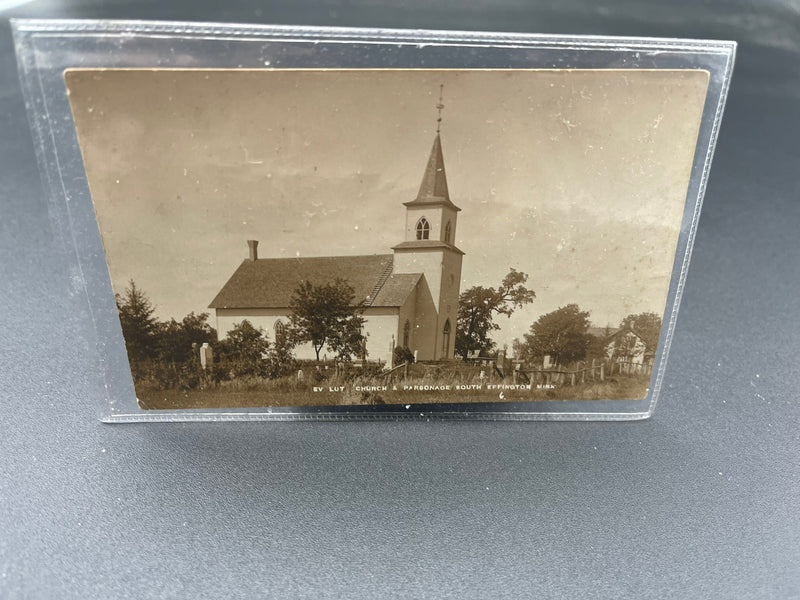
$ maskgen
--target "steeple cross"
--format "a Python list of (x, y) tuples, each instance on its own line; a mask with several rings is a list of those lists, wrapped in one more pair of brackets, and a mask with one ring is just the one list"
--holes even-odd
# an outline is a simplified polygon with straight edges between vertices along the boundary
[(440, 84), (440, 89), (439, 100), (436, 106), (438, 112), (437, 125), (437, 129), (436, 131), (438, 135), (440, 132), (440, 126), (442, 119), (442, 109), (445, 107), (442, 101), (443, 85), (444, 84)]

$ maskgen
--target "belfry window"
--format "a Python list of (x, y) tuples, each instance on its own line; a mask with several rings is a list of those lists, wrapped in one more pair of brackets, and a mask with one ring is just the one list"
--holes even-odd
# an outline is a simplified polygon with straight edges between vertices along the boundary
[(430, 225), (426, 219), (423, 217), (417, 222), (416, 229), (416, 240), (428, 240), (430, 235)]
[(451, 235), (451, 223), (452, 222), (448, 221), (445, 227), (444, 234), (444, 240), (446, 243), (450, 243)]

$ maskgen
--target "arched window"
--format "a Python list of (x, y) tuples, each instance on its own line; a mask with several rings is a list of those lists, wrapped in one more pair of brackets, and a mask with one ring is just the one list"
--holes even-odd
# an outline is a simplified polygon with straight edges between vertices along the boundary
[(445, 227), (444, 236), (444, 240), (446, 243), (450, 243), (451, 235), (451, 223), (452, 222), (448, 221)]
[(443, 353), (446, 357), (449, 354), (451, 327), (449, 319), (445, 323), (443, 330)]
[(402, 346), (405, 348), (409, 348), (410, 334), (410, 324), (409, 320), (406, 320), (403, 330), (403, 342)]
[(416, 240), (425, 240), (429, 239), (430, 233), (430, 225), (426, 219), (423, 217), (417, 222), (416, 229)]
[(275, 339), (277, 341), (285, 335), (286, 327), (284, 323), (280, 320), (276, 320), (274, 325)]

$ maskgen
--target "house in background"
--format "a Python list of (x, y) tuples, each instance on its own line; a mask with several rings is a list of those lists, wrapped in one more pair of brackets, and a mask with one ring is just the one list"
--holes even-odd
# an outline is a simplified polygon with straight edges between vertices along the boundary
[[(392, 254), (356, 256), (332, 256), (301, 258), (258, 258), (258, 240), (248, 240), (249, 255), (227, 281), (209, 306), (215, 311), (217, 330), (222, 337), (244, 319), (265, 330), (271, 341), (289, 322), (291, 297), (301, 283), (306, 282), (319, 286), (343, 279), (354, 289), (357, 304), (364, 311), (367, 359), (390, 363), (395, 346), (400, 345), (416, 353), (418, 360), (453, 359), (463, 252), (455, 246), (458, 207), (451, 202), (446, 177), (440, 134), (438, 129), (417, 196), (414, 200), (405, 203), (405, 232), (403, 241), (392, 248)], [(295, 355), (300, 359), (315, 359), (313, 346), (309, 343), (295, 348)]]
[(587, 332), (602, 341), (605, 356), (610, 360), (638, 365), (652, 366), (655, 355), (653, 351), (647, 349), (646, 342), (632, 328), (590, 327)]
[(631, 329), (626, 328), (624, 329), (618, 329), (604, 339), (604, 346), (607, 357), (617, 362), (625, 362), (640, 365), (645, 363), (647, 352), (646, 344), (642, 338)]
[[(646, 343), (636, 332), (629, 328), (619, 329), (621, 328), (590, 326), (585, 333), (598, 339), (605, 358), (614, 362), (637, 365), (652, 366), (654, 359), (654, 353), (647, 350)], [(544, 369), (554, 368), (555, 364), (551, 355), (545, 354), (542, 363)], [(592, 357), (597, 358), (596, 354)]]

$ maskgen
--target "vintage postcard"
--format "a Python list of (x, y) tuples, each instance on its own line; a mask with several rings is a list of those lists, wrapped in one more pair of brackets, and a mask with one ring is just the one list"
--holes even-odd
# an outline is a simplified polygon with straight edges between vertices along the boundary
[(582, 400), (635, 400), (647, 397), (653, 374), (710, 75), (703, 69), (527, 69), (439, 70), (411, 69), (264, 69), (259, 70), (69, 69), (64, 77), (109, 269), (139, 405), (143, 409), (220, 408)]

